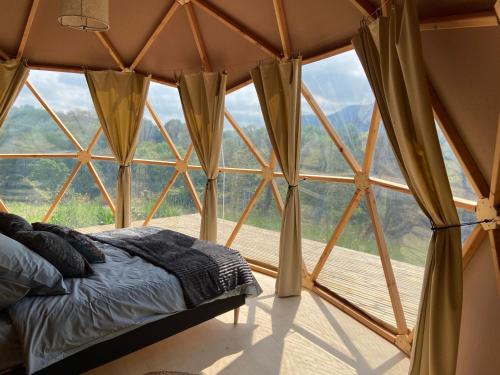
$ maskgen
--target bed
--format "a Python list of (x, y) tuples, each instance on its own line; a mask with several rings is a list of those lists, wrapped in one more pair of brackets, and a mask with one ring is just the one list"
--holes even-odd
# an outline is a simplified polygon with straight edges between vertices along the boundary
[[(95, 242), (106, 255), (106, 262), (93, 265), (95, 274), (87, 278), (64, 279), (71, 292), (66, 295), (45, 297), (27, 296), (8, 309), (8, 316), (4, 312), (0, 317), (0, 349), (7, 348), (12, 359), (0, 366), (0, 370), (18, 365), (11, 373), (62, 373), (66, 374), (83, 372), (177, 333), (225, 312), (237, 309), (245, 303), (246, 296), (255, 296), (261, 293), (261, 289), (252, 274), (249, 267), (237, 252), (208, 242), (195, 240), (195, 247), (214, 258), (220, 267), (220, 281), (225, 290), (216, 297), (194, 305), (186, 303), (185, 286), (179, 282), (179, 278), (139, 256), (135, 256), (106, 242)], [(121, 240), (145, 238), (162, 230), (158, 228), (147, 227), (118, 230), (97, 235), (93, 240), (110, 241), (117, 238)]]

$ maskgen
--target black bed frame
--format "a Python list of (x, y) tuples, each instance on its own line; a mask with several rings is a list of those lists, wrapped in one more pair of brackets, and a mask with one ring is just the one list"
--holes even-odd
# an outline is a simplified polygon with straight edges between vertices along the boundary
[[(121, 357), (181, 332), (226, 312), (236, 309), (245, 304), (245, 295), (238, 295), (201, 305), (193, 309), (183, 311), (154, 322), (144, 325), (124, 334), (104, 342), (97, 344), (49, 366), (36, 373), (45, 375), (62, 374), (66, 375), (79, 374)], [(14, 375), (25, 373), (24, 368), (19, 368), (9, 374)]]

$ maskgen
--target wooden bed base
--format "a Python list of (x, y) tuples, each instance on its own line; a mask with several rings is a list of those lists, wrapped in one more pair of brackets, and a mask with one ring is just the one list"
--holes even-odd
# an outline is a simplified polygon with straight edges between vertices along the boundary
[[(65, 375), (82, 373), (119, 358), (152, 344), (174, 335), (229, 311), (234, 310), (234, 324), (237, 324), (239, 307), (245, 304), (245, 295), (238, 295), (199, 306), (193, 309), (184, 311), (145, 325), (119, 336), (101, 343), (97, 344), (43, 369), (35, 374), (53, 375), (58, 374)], [(24, 374), (24, 368), (19, 368), (9, 374), (11, 375)]]

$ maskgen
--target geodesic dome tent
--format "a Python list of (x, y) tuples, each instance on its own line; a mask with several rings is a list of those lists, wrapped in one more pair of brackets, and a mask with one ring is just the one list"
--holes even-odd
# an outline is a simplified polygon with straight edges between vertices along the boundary
[[(263, 96), (254, 87), (250, 71), (258, 66), (301, 56), (303, 65), (300, 86), (301, 113), (299, 193), (301, 201), (303, 285), (362, 322), (409, 354), (413, 343), (431, 226), (413, 196), (416, 189), (408, 186), (407, 177), (391, 144), (391, 133), (385, 130), (383, 108), (372, 91), (373, 77), (366, 77), (367, 63), (358, 59), (351, 41), (360, 27), (390, 13), (390, 2), (350, 0), (340, 1), (244, 0), (109, 1), (109, 31), (93, 33), (74, 30), (59, 25), (60, 2), (56, 1), (7, 1), (0, 16), (0, 58), (22, 60), (31, 72), (0, 130), (0, 208), (38, 220), (61, 223), (90, 231), (114, 222), (118, 194), (114, 185), (118, 166), (104, 135), (83, 75), (83, 71), (126, 70), (152, 79), (132, 167), (131, 218), (133, 225), (156, 224), (198, 237), (206, 177), (185, 123), (183, 108), (176, 89), (179, 77), (202, 71), (226, 72), (227, 76), (222, 143), (217, 182), (217, 242), (240, 251), (257, 271), (274, 276), (278, 274), (281, 224), (288, 188), (279, 154), (266, 132), (266, 119), (261, 110)], [(497, 135), (500, 77), (498, 1), (433, 1), (417, 0), (424, 66), (439, 142), (460, 223), (496, 220), (500, 142)], [(495, 314), (499, 312), (499, 237), (495, 224), (489, 221), (462, 228), (464, 295), (458, 363), (462, 373), (500, 364), (487, 355), (500, 330)], [(473, 347), (477, 356), (464, 360)]]

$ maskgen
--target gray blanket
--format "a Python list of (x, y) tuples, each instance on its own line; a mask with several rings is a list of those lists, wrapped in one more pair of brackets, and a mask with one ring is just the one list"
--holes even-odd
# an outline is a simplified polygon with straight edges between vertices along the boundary
[[(121, 249), (132, 255), (138, 256), (176, 276), (182, 287), (185, 301), (188, 308), (192, 308), (223, 293), (223, 289), (219, 281), (219, 267), (216, 261), (203, 252), (193, 247), (198, 239), (170, 230), (157, 230), (157, 228), (137, 228), (141, 236), (113, 232), (102, 235), (91, 235), (90, 238), (113, 246)], [(211, 246), (220, 247), (219, 251), (226, 252), (228, 250), (216, 245)]]

